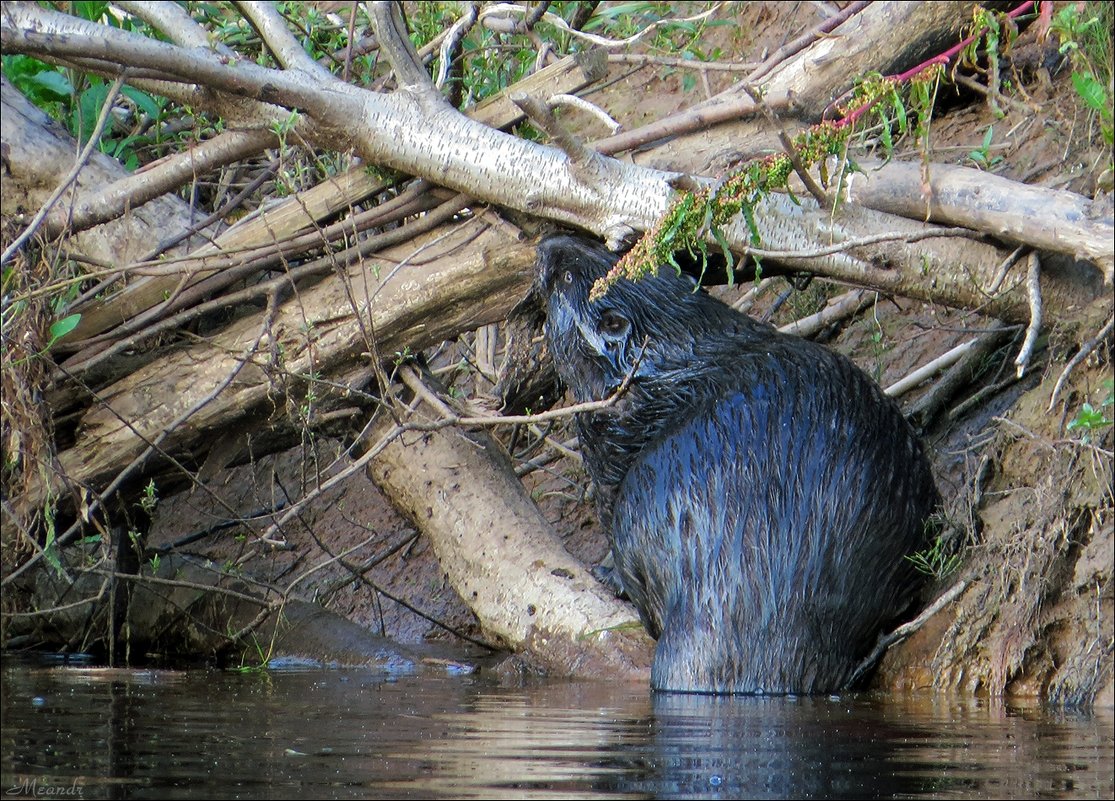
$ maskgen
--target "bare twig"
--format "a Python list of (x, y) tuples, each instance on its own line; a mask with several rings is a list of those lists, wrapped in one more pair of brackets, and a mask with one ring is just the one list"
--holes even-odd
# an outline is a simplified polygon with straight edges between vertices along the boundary
[(765, 258), (779, 259), (792, 258), (804, 259), (821, 257), (868, 245), (891, 241), (899, 241), (914, 242), (929, 238), (946, 237), (982, 238), (983, 234), (967, 228), (953, 227), (951, 228), (940, 228), (908, 233), (884, 233), (846, 240), (840, 243), (807, 250), (768, 250), (751, 247), (741, 248), (740, 252)]
[(579, 138), (558, 121), (547, 103), (531, 95), (524, 93), (515, 93), (509, 98), (540, 128), (544, 131), (557, 146), (568, 155), (572, 163), (581, 167), (586, 167), (599, 157)]
[(745, 80), (749, 83), (757, 82), (767, 75), (781, 62), (803, 50), (860, 11), (870, 4), (866, 0), (858, 0), (849, 4), (838, 13), (828, 18), (813, 28), (792, 41), (776, 50), (750, 73)]
[(856, 289), (831, 299), (826, 307), (818, 312), (780, 327), (779, 331), (803, 337), (809, 337), (837, 321), (855, 314), (861, 309), (870, 304), (877, 298), (877, 293), (868, 290)]
[(125, 11), (141, 19), (167, 36), (169, 40), (184, 47), (195, 48), (200, 52), (206, 53), (211, 51), (226, 56), (233, 55), (232, 51), (224, 44), (209, 37), (205, 29), (189, 16), (184, 7), (176, 3), (133, 2), (124, 0), (115, 4)]
[(1040, 280), (1041, 268), (1040, 259), (1036, 251), (1031, 251), (1029, 258), (1027, 277), (1027, 285), (1030, 308), (1030, 320), (1022, 347), (1015, 361), (1018, 376), (1021, 377), (1030, 359), (1038, 337), (1042, 323), (1042, 300), (1040, 286)]
[(977, 343), (979, 339), (973, 339), (954, 347), (940, 356), (910, 373), (898, 381), (887, 387), (884, 391), (889, 397), (897, 397), (912, 389), (933, 375), (954, 364), (969, 352)]
[(309, 55), (291, 32), (286, 22), (273, 3), (253, 2), (241, 2), (234, 3), (244, 16), (256, 30), (264, 43), (283, 67), (289, 70), (296, 69), (307, 73), (315, 79), (327, 84), (336, 80), (332, 74)]
[(125, 212), (164, 195), (216, 168), (253, 156), (274, 145), (276, 139), (274, 134), (267, 130), (226, 131), (184, 152), (162, 160), (139, 172), (127, 176), (100, 190), (96, 197), (85, 199), (77, 204), (70, 215), (52, 215), (46, 226), (47, 233), (55, 235), (65, 230), (75, 233), (114, 219)]
[(999, 291), (1008, 273), (1026, 251), (1027, 246), (1023, 245), (1019, 245), (999, 266), (991, 285), (985, 290), (980, 289), (982, 293), (989, 297), (994, 297)]
[(956, 73), (951, 76), (956, 83), (984, 95), (990, 100), (993, 98), (998, 101), (1002, 101), (1022, 112), (1028, 115), (1034, 114), (1037, 110), (1020, 101), (1008, 96), (1003, 95), (997, 91), (993, 91), (976, 80), (962, 74)]
[[(365, 257), (379, 250), (406, 240), (440, 225), (460, 210), (464, 201), (459, 196), (441, 205), (408, 225), (369, 237), (358, 244), (341, 252), (320, 257), (265, 281), (187, 308), (169, 317), (158, 318), (170, 310), (161, 309), (159, 315), (145, 316), (142, 321), (137, 318), (104, 336), (115, 339), (112, 345), (102, 350), (79, 352), (66, 363), (66, 368), (72, 372), (85, 372), (115, 355), (161, 332), (174, 330), (190, 320), (214, 310), (249, 301), (290, 286), (302, 279), (327, 272), (340, 260), (347, 261)], [(220, 273), (220, 278), (235, 280), (241, 273), (228, 268)], [(214, 291), (214, 287), (198, 284), (198, 296)], [(122, 331), (127, 332), (134, 328), (136, 332), (121, 339), (117, 338)], [(273, 251), (267, 257), (277, 259), (280, 254)], [(253, 270), (266, 265), (246, 265)]]
[(699, 61), (691, 59), (668, 57), (634, 53), (624, 53), (620, 54), (608, 54), (607, 59), (610, 63), (652, 64), (652, 65), (709, 72), (745, 72), (756, 69), (758, 62), (737, 62)]
[(11, 618), (28, 618), (45, 616), (73, 609), (84, 605), (98, 603), (106, 596), (111, 577), (105, 578), (98, 591), (95, 595), (79, 599), (73, 602), (25, 612), (17, 611), (0, 611), (0, 616)]
[[(230, 385), (255, 352), (264, 335), (268, 332), (276, 310), (279, 296), (277, 292), (271, 295), (266, 313), (255, 338), (243, 351), (230, 373), (207, 394), (183, 412), (155, 437), (149, 440), (138, 431), (133, 423), (118, 413), (107, 402), (100, 400), (101, 404), (147, 445), (142, 452), (129, 462), (89, 505), (86, 516), (90, 515), (103, 505), (103, 499), (111, 497), (137, 469), (141, 467), (154, 452), (168, 459), (186, 476), (192, 476), (191, 472), (170, 455), (161, 449), (161, 444), (174, 434), (177, 428), (214, 399)], [(12, 571), (0, 581), (0, 586), (5, 586), (36, 563), (43, 556), (41, 552), (34, 555), (18, 568)], [(79, 516), (56, 541), (60, 547), (66, 544), (81, 531), (85, 521)], [(228, 509), (231, 515), (236, 513), (219, 497), (206, 487), (208, 492)]]
[(552, 109), (562, 106), (568, 106), (585, 112), (600, 120), (609, 130), (613, 134), (617, 133), (622, 126), (604, 110), (584, 99), (571, 94), (554, 94), (548, 99), (547, 105)]
[[(591, 146), (598, 152), (607, 155), (633, 149), (670, 136), (682, 135), (709, 128), (721, 123), (742, 119), (757, 112), (758, 106), (750, 97), (727, 100), (714, 100), (708, 105), (688, 110), (620, 134), (592, 142)], [(772, 109), (783, 110), (789, 108), (789, 98), (779, 98), (766, 101)]]
[(468, 33), (477, 20), (477, 10), (475, 2), (464, 3), (464, 13), (450, 28), (440, 47), (438, 75), (435, 81), (435, 85), (439, 91), (443, 89), (452, 62), (454, 49), (457, 45)]
[(1047, 411), (1052, 411), (1061, 392), (1073, 369), (1081, 363), (1109, 337), (1115, 329), (1115, 317), (1111, 317), (1096, 336), (1084, 344), (1070, 360), (1063, 369), (1053, 389)]
[[(408, 422), (402, 427), (407, 430), (425, 431), (434, 431), (453, 426), (468, 426), (486, 427), (521, 424), (532, 424), (569, 417), (577, 414), (604, 410), (616, 404), (626, 393), (640, 363), (647, 341), (644, 342), (639, 355), (621, 383), (609, 397), (601, 400), (584, 402), (535, 414), (525, 415), (460, 415), (448, 408), (446, 404), (440, 400), (432, 404), (443, 417), (430, 423), (420, 423)], [(403, 368), (402, 373), (405, 377), (408, 368)], [(420, 381), (415, 375), (410, 379)], [(432, 391), (427, 389), (423, 396)]]
[(917, 425), (924, 426), (933, 418), (949, 399), (959, 392), (961, 388), (969, 384), (979, 372), (980, 364), (1004, 342), (1017, 327), (997, 324), (997, 326), (979, 336), (974, 346), (970, 349), (920, 398), (907, 410), (907, 418)]
[(397, 78), (400, 86), (405, 86), (426, 97), (441, 97), (429, 75), (426, 71), (418, 54), (411, 43), (398, 4), (389, 0), (380, 0), (368, 3), (369, 12), (380, 46), (380, 51), (388, 61)]
[(932, 617), (962, 594), (969, 584), (966, 580), (960, 580), (942, 594), (914, 620), (900, 626), (890, 633), (881, 637), (872, 652), (859, 664), (849, 680), (846, 686), (854, 686), (878, 661), (889, 647), (905, 639), (918, 630)]
[[(561, 17), (548, 12), (544, 13), (542, 19), (572, 36), (609, 49), (618, 49), (634, 43), (647, 34), (664, 25), (698, 21), (711, 15), (723, 5), (719, 3), (699, 14), (679, 19), (664, 19), (656, 21), (626, 39), (613, 39), (585, 32), (571, 27)], [(506, 24), (505, 20), (511, 15), (528, 16), (533, 12), (526, 7), (508, 3), (492, 3), (485, 6), (480, 15), (480, 20), (486, 27), (503, 32), (512, 32), (516, 27), (515, 23)]]

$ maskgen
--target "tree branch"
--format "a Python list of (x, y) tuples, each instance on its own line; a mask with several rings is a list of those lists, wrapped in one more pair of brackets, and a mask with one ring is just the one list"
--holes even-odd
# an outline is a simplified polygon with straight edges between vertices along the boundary
[(132, 174), (105, 188), (97, 196), (87, 196), (66, 212), (56, 212), (48, 218), (45, 230), (51, 237), (67, 230), (73, 233), (101, 224), (151, 200), (173, 191), (196, 178), (222, 166), (256, 155), (276, 143), (275, 135), (269, 130), (250, 131), (226, 131), (188, 150), (160, 161), (149, 168)]
[(0, 255), (0, 264), (6, 264), (10, 259), (36, 231), (46, 218), (58, 200), (74, 180), (98, 145), (116, 98), (125, 78), (121, 76), (116, 79), (109, 89), (89, 140), (78, 156), (73, 167), (21, 233)]
[(426, 98), (444, 101), (423, 65), (409, 38), (399, 4), (393, 0), (378, 0), (368, 3), (369, 12), (382, 53), (392, 67), (400, 86), (404, 86)]
[(336, 79), (329, 71), (311, 57), (290, 31), (285, 20), (279, 13), (273, 3), (251, 2), (236, 2), (235, 4), (256, 30), (263, 41), (279, 63), (287, 70), (299, 69), (317, 80), (328, 83)]
[(130, 0), (124, 0), (115, 4), (128, 13), (139, 18), (168, 37), (174, 43), (184, 47), (216, 52), (225, 57), (235, 57), (235, 53), (222, 43), (212, 41), (206, 30), (192, 19), (183, 7), (177, 3), (134, 2)]

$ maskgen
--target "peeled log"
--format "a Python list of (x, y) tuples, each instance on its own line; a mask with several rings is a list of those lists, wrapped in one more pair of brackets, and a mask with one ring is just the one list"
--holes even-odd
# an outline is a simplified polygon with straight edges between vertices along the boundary
[(958, 43), (965, 27), (971, 23), (973, 2), (872, 3), (813, 44), (797, 58), (788, 60), (761, 81), (768, 100), (786, 98), (794, 115), (805, 120), (819, 120), (828, 105), (850, 89), (856, 77), (874, 71), (887, 75), (908, 69)]
[[(1, 206), (4, 219), (29, 221), (73, 167), (78, 149), (74, 139), (65, 129), (28, 101), (6, 78), (0, 79), (0, 131), (5, 151), (5, 172)], [(165, 195), (139, 208), (129, 210), (97, 229), (79, 233), (67, 246), (72, 250), (102, 263), (118, 265), (138, 260), (158, 242), (188, 230), (193, 216), (189, 204), (173, 195)], [(129, 175), (128, 171), (118, 160), (94, 150), (70, 187), (58, 201), (56, 208), (64, 211), (69, 204), (102, 191), (104, 187)]]
[[(400, 511), (408, 515), (429, 539), (451, 585), (480, 619), (487, 635), (536, 662), (551, 675), (603, 675), (648, 681), (654, 646), (632, 607), (617, 600), (565, 550), (514, 474), (509, 461), (486, 433), (446, 429), (430, 433), (408, 432), (394, 439), (372, 462), (368, 473)], [(380, 423), (377, 439), (390, 431), (392, 422)]]
[(850, 201), (869, 208), (910, 218), (963, 226), (989, 233), (1003, 240), (1054, 252), (1070, 254), (1098, 265), (1110, 284), (1115, 254), (1115, 241), (1110, 207), (1104, 209), (1087, 198), (1072, 192), (1031, 186), (989, 173), (960, 166), (933, 164), (928, 168), (928, 187), (923, 185), (922, 164), (894, 161), (883, 164), (860, 161), (864, 173), (851, 175), (846, 193)]

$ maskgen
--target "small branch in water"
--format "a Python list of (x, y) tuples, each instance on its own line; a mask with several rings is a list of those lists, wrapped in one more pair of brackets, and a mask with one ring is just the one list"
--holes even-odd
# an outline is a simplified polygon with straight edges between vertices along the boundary
[(850, 687), (855, 685), (882, 657), (891, 646), (905, 639), (918, 630), (934, 615), (954, 600), (967, 588), (968, 584), (967, 580), (960, 580), (939, 597), (916, 618), (900, 626), (890, 633), (882, 636), (872, 651), (857, 667), (846, 686)]

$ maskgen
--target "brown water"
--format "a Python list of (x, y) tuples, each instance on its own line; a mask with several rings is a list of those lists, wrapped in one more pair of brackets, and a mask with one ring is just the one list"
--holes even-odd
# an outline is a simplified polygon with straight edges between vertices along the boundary
[(1109, 712), (1095, 714), (1014, 710), (970, 701), (880, 698), (864, 695), (822, 698), (724, 698), (652, 694), (641, 686), (609, 683), (541, 681), (513, 690), (471, 675), (384, 675), (352, 670), (290, 669), (245, 674), (215, 671), (118, 671), (5, 658), (2, 670), (2, 784), (6, 797), (134, 798), (1112, 798), (1115, 787), (1113, 720)]

